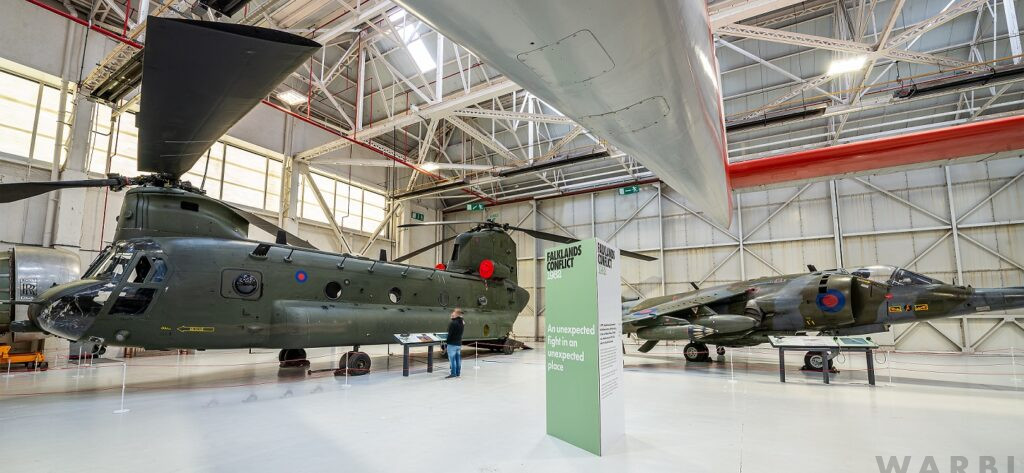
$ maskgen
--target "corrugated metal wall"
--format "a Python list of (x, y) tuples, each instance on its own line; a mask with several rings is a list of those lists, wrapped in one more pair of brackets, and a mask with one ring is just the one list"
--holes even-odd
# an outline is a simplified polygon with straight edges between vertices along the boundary
[[(676, 192), (653, 185), (642, 186), (638, 193), (621, 196), (618, 190), (495, 207), (446, 215), (447, 220), (477, 219), (492, 216), (500, 221), (581, 238), (600, 237), (628, 250), (638, 250), (661, 258), (653, 263), (623, 259), (623, 295), (653, 296), (690, 290), (690, 281), (706, 286), (761, 276), (802, 272), (808, 263), (823, 268), (886, 264), (902, 266), (948, 282), (955, 281), (977, 287), (1024, 286), (1024, 154), (1012, 156), (861, 177), (850, 177), (783, 188), (743, 192), (736, 195), (736, 216), (728, 229), (718, 227), (692, 211)], [(1024, 346), (1024, 311), (1012, 314), (994, 313), (894, 327), (890, 334), (875, 336), (880, 341), (905, 350), (944, 351), (985, 351)], [(530, 290), (533, 298), (515, 326), (516, 335), (527, 339), (543, 334), (543, 283), (538, 284), (544, 249), (552, 244), (514, 233), (518, 248), (520, 284)], [(446, 226), (445, 237), (466, 227)]]

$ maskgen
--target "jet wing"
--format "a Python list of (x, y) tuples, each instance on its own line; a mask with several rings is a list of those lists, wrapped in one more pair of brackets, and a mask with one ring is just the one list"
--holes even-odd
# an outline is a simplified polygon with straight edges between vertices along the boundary
[[(744, 294), (747, 290), (728, 287), (719, 287), (653, 298), (647, 300), (635, 306), (623, 314), (621, 321), (625, 324), (647, 320), (669, 315), (685, 318), (705, 311), (710, 315), (715, 314), (703, 306), (728, 299)], [(690, 313), (681, 313), (686, 311)]]
[(400, 5), (455, 42), (473, 51), (492, 67), (601, 138), (633, 157), (718, 223), (727, 226), (731, 217), (731, 192), (727, 182), (725, 131), (719, 80), (705, 3), (697, 0), (617, 1), (569, 0), (396, 0)]

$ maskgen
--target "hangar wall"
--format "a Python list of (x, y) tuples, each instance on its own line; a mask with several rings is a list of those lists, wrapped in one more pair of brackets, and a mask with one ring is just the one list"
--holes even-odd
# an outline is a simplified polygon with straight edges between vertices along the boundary
[[(583, 238), (595, 235), (625, 249), (638, 250), (661, 259), (648, 263), (623, 259), (623, 296), (654, 296), (690, 290), (690, 281), (706, 286), (756, 277), (803, 272), (807, 263), (823, 268), (884, 264), (901, 265), (948, 282), (957, 281), (977, 287), (1024, 286), (1024, 154), (1016, 153), (1000, 155), (960, 160), (951, 165), (930, 167), (763, 190), (740, 191), (735, 196), (736, 215), (729, 229), (720, 228), (694, 213), (676, 192), (644, 184), (636, 194), (622, 195), (616, 190), (492, 207), (480, 211), (451, 213), (446, 220), (495, 217), (500, 221)], [(1008, 314), (997, 312), (895, 327), (891, 333), (874, 337), (901, 350), (950, 352), (1024, 348), (1024, 310)], [(531, 302), (516, 324), (515, 335), (529, 339), (543, 334), (543, 250), (552, 244), (514, 233), (518, 248), (520, 284), (531, 290)], [(466, 227), (446, 226), (446, 236)]]

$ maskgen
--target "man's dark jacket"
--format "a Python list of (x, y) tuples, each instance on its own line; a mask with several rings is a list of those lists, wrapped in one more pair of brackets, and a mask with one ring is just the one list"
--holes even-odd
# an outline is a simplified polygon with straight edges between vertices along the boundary
[(458, 317), (451, 320), (448, 328), (448, 332), (446, 342), (448, 344), (457, 346), (462, 344), (462, 340), (465, 322), (463, 317)]

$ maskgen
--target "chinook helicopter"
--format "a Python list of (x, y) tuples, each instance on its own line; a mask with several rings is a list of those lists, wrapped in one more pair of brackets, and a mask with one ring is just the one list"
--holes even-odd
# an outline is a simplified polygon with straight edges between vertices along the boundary
[[(427, 332), (445, 327), (451, 307), (464, 307), (467, 320), (465, 341), (496, 340), (506, 342), (517, 315), (528, 302), (528, 292), (516, 285), (514, 241), (501, 229), (481, 228), (460, 234), (456, 239), (464, 250), (453, 256), (446, 271), (323, 251), (244, 210), (204, 195), (203, 191), (180, 179), (217, 139), (321, 46), (308, 39), (274, 30), (233, 24), (149, 17), (143, 64), (142, 97), (139, 118), (139, 169), (155, 173), (134, 178), (110, 175), (107, 179), (0, 184), (0, 203), (11, 202), (66, 187), (107, 187), (118, 191), (130, 186), (117, 219), (114, 243), (94, 260), (80, 280), (55, 286), (37, 296), (28, 307), (28, 319), (10, 324), (11, 332), (43, 332), (99, 348), (110, 345), (163, 349), (280, 348), (279, 359), (284, 366), (306, 364), (305, 347), (354, 346), (342, 359), (342, 368), (355, 374), (368, 373), (371, 358), (359, 350), (360, 345), (392, 343), (394, 333)], [(278, 235), (274, 244), (248, 240), (249, 224)], [(202, 76), (187, 71), (201, 69)]]
[[(702, 289), (695, 287), (693, 291), (625, 303), (623, 309), (623, 331), (646, 341), (638, 350), (647, 353), (661, 340), (689, 340), (683, 351), (686, 361), (710, 361), (708, 344), (716, 345), (718, 354), (723, 355), (726, 347), (742, 347), (768, 343), (768, 335), (800, 335), (813, 332), (830, 335), (860, 335), (887, 331), (892, 324), (902, 324), (980, 312), (1007, 310), (1024, 307), (1024, 287), (1000, 288), (975, 288), (948, 284), (903, 268), (891, 266), (869, 266), (850, 271), (843, 269), (819, 271), (809, 264), (809, 273), (762, 278)], [(805, 367), (819, 371), (826, 364), (819, 352), (808, 352), (805, 356)]]

